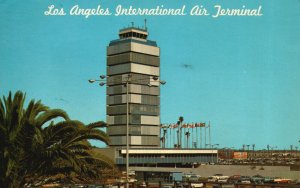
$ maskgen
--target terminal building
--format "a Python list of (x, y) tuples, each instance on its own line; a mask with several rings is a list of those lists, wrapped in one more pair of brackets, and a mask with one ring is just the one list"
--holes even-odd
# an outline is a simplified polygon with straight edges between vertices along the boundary
[(160, 49), (155, 41), (149, 40), (147, 28), (128, 27), (119, 31), (119, 38), (110, 42), (107, 48), (107, 122), (107, 132), (112, 142), (106, 153), (120, 166), (124, 166), (126, 162), (126, 146), (127, 124), (127, 113), (128, 111), (129, 154), (129, 162), (130, 166), (168, 166), (172, 167), (188, 165), (192, 165), (195, 163), (208, 163), (217, 161), (217, 150), (207, 149), (160, 148), (160, 141), (161, 137), (160, 128), (160, 68)]
[[(185, 168), (195, 167), (202, 164), (212, 164), (217, 163), (218, 155), (218, 150), (214, 149), (174, 149), (167, 148), (169, 149), (161, 148), (129, 148), (129, 163), (130, 167), (168, 167), (172, 168), (187, 167)], [(111, 147), (103, 149), (103, 148), (96, 149), (112, 158), (119, 167), (123, 167), (126, 163), (126, 148), (117, 148)]]

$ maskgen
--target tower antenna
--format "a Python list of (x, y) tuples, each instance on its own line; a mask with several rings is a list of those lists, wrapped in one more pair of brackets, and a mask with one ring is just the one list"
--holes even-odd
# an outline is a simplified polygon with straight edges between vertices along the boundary
[(144, 27), (147, 32), (147, 19), (144, 19)]

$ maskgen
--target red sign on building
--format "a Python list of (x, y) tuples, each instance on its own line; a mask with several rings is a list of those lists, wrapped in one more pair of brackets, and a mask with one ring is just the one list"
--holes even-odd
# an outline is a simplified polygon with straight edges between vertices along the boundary
[(247, 152), (234, 152), (233, 154), (233, 158), (236, 159), (247, 159)]

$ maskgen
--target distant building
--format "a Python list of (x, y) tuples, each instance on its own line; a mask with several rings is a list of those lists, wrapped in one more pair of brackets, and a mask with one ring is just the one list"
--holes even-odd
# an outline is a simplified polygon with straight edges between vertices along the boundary
[(121, 147), (126, 145), (126, 101), (126, 87), (124, 87), (124, 82), (129, 81), (128, 93), (129, 113), (129, 144), (131, 148), (140, 147), (159, 147), (160, 143), (160, 88), (158, 80), (160, 75), (160, 50), (155, 41), (148, 40), (148, 34), (147, 30), (133, 27), (119, 30), (119, 39), (111, 41), (107, 49), (107, 72), (108, 78), (107, 83), (107, 121), (108, 127), (107, 132), (111, 139), (111, 146), (119, 146)]

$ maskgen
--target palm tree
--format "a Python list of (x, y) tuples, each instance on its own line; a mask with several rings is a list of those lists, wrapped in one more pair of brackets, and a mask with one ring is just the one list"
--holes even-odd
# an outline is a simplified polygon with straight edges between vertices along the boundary
[(183, 116), (180, 116), (178, 122), (177, 122), (179, 126), (179, 147), (182, 148), (182, 123), (184, 120)]
[[(105, 126), (105, 122), (98, 122), (90, 124), (86, 126), (82, 123), (78, 121), (70, 120), (67, 114), (63, 110), (57, 109), (50, 109), (39, 101), (31, 100), (26, 109), (24, 107), (25, 95), (19, 91), (12, 97), (11, 91), (7, 98), (3, 97), (3, 102), (0, 98), (0, 185), (7, 188), (14, 187), (20, 187), (30, 180), (62, 173), (68, 176), (71, 174), (79, 174), (85, 177), (97, 177), (97, 168), (89, 168), (92, 166), (112, 166), (112, 162), (106, 158), (97, 158), (93, 156), (88, 139), (96, 139), (108, 143), (110, 138), (102, 131), (97, 128)], [(56, 123), (52, 120), (58, 117), (62, 118), (63, 121)]]
[(40, 127), (40, 128), (44, 125), (50, 120), (57, 117), (61, 117), (65, 119), (69, 119), (67, 115), (64, 111), (57, 109), (50, 110), (47, 106), (43, 105), (40, 101), (36, 102), (32, 99), (26, 109), (24, 108), (25, 95), (19, 91), (15, 93), (14, 97), (12, 97), (12, 93), (10, 92), (7, 98), (3, 96), (3, 102), (0, 98), (0, 157), (1, 161), (0, 170), (0, 184), (6, 187), (17, 187), (20, 180), (20, 158), (24, 153), (28, 144), (32, 144), (39, 136), (39, 132), (37, 128)]

